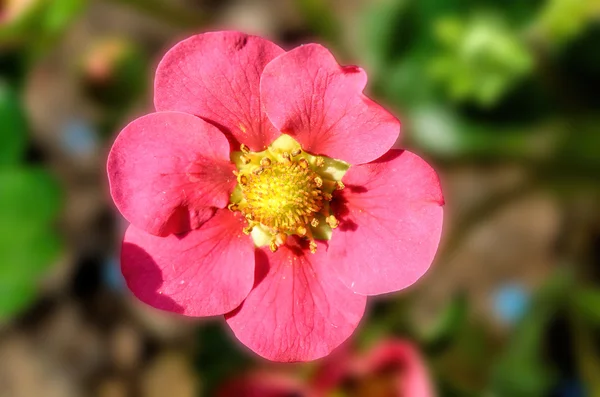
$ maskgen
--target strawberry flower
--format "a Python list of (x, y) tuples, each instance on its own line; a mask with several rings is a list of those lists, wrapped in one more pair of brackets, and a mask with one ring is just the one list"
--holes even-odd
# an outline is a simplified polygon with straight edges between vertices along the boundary
[(111, 194), (118, 209), (131, 224), (124, 237), (121, 257), (123, 274), (131, 291), (141, 300), (157, 308), (191, 316), (223, 315), (238, 339), (264, 358), (279, 361), (306, 361), (325, 356), (350, 336), (363, 315), (367, 296), (400, 290), (416, 282), (429, 268), (440, 240), (443, 202), (438, 177), (429, 165), (412, 153), (390, 148), (400, 133), (400, 122), (383, 108), (363, 95), (367, 75), (360, 67), (340, 67), (328, 50), (317, 44), (304, 45), (287, 52), (267, 40), (237, 32), (211, 32), (181, 41), (165, 55), (156, 72), (154, 103), (157, 111), (133, 121), (119, 134), (108, 157), (108, 171)]
[(353, 353), (346, 351), (339, 351), (324, 360), (312, 384), (312, 389), (315, 396), (330, 396), (334, 395), (363, 397), (433, 397), (437, 395), (427, 367), (418, 347), (409, 340), (399, 339), (385, 339), (380, 341), (361, 354)]
[[(407, 339), (384, 339), (362, 352), (356, 351), (346, 345), (319, 363), (316, 368), (309, 371), (304, 368), (277, 367), (273, 368), (262, 368), (228, 380), (218, 391), (217, 396), (222, 397), (331, 397), (335, 396), (354, 397), (435, 397), (437, 394), (426, 364), (417, 346)], [(309, 379), (306, 379), (306, 373), (310, 373)]]

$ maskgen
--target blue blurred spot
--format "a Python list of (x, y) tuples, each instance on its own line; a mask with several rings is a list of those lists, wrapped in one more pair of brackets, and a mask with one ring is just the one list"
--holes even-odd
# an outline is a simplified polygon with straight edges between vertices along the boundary
[(529, 291), (519, 284), (513, 283), (509, 283), (503, 285), (494, 292), (493, 297), (493, 304), (496, 315), (504, 322), (508, 324), (513, 324), (520, 320), (524, 315), (529, 307), (531, 295)]
[(570, 380), (566, 380), (560, 383), (555, 394), (559, 397), (587, 397), (588, 395), (585, 390), (582, 384), (578, 380), (572, 379)]
[(67, 122), (63, 128), (61, 143), (64, 150), (73, 155), (84, 156), (92, 154), (96, 151), (99, 145), (99, 138), (96, 129), (90, 121), (79, 118), (73, 118)]
[(126, 285), (120, 269), (120, 262), (118, 256), (112, 256), (106, 260), (103, 266), (103, 279), (106, 285), (110, 288), (119, 292), (123, 291)]

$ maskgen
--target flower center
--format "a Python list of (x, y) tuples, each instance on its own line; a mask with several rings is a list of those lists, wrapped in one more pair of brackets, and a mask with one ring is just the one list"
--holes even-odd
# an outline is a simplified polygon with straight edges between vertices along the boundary
[(304, 152), (298, 143), (287, 135), (282, 135), (264, 152), (250, 152), (246, 146), (242, 145), (241, 152), (236, 152), (231, 156), (238, 168), (236, 172), (238, 185), (231, 198), (230, 211), (241, 211), (248, 223), (243, 232), (251, 234), (257, 246), (268, 245), (274, 253), (283, 244), (289, 235), (296, 235), (308, 239), (311, 252), (316, 252), (315, 239), (330, 239), (331, 229), (337, 227), (338, 221), (329, 211), (329, 203), (332, 199), (332, 191), (343, 188), (340, 178), (349, 166), (345, 163), (324, 157), (318, 157)]
[(291, 160), (287, 163), (280, 162), (258, 169), (258, 172), (242, 178), (241, 188), (243, 196), (247, 204), (242, 210), (248, 219), (254, 220), (266, 226), (288, 233), (302, 232), (304, 226), (314, 219), (314, 214), (323, 208), (323, 193), (320, 188), (323, 184), (322, 179), (313, 171), (309, 168), (307, 161), (299, 162)]

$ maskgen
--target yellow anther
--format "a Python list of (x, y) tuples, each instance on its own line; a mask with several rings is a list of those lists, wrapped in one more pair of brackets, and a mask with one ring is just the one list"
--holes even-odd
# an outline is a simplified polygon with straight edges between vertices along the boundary
[(339, 222), (335, 216), (333, 215), (331, 215), (326, 218), (326, 223), (332, 228), (336, 228), (339, 226)]
[(283, 233), (278, 233), (275, 237), (274, 241), (275, 241), (278, 246), (284, 245), (287, 240), (287, 234)]
[(307, 169), (309, 168), (309, 164), (307, 160), (303, 158), (299, 160), (298, 159), (298, 163), (302, 168)]
[(337, 181), (336, 184), (336, 189), (339, 190), (343, 190), (345, 188), (345, 184), (341, 181)]
[(242, 229), (244, 233), (251, 234), (257, 245), (261, 246), (266, 244), (272, 252), (276, 252), (286, 241), (289, 236), (295, 235), (304, 240), (308, 245), (310, 252), (315, 253), (318, 247), (312, 232), (318, 232), (319, 238), (326, 238), (324, 232), (339, 226), (339, 221), (331, 214), (328, 201), (332, 201), (332, 192), (338, 189), (343, 189), (344, 185), (331, 175), (325, 173), (323, 167), (327, 164), (333, 167), (338, 165), (335, 160), (314, 156), (303, 151), (297, 142), (289, 142), (289, 136), (287, 143), (277, 147), (275, 143), (263, 152), (251, 152), (249, 146), (240, 145), (241, 150), (236, 161), (239, 170), (234, 173), (238, 182), (238, 187), (231, 197), (234, 202), (227, 206), (230, 211), (240, 211), (248, 225)]
[(251, 161), (250, 157), (249, 157), (245, 155), (241, 155), (240, 158), (240, 159), (244, 165), (249, 164)]

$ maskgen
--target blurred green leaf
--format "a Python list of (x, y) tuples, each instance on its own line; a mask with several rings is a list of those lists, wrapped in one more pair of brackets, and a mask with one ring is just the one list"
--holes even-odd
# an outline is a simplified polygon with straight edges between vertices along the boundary
[(570, 122), (565, 127), (565, 132), (562, 134), (560, 143), (558, 147), (561, 149), (556, 152), (556, 157), (566, 165), (577, 165), (586, 166), (600, 174), (600, 118), (580, 115), (574, 122)]
[(414, 43), (416, 26), (415, 11), (415, 2), (408, 0), (387, 0), (374, 4), (365, 14), (362, 31), (364, 39), (363, 47), (367, 60), (376, 71), (383, 69), (390, 69), (390, 65), (397, 63)]
[(467, 319), (468, 309), (468, 303), (465, 295), (459, 295), (454, 298), (446, 307), (437, 320), (437, 322), (428, 330), (424, 334), (423, 338), (428, 350), (433, 352), (442, 350), (452, 342), (465, 324)]
[(326, 0), (295, 0), (299, 11), (304, 18), (305, 22), (312, 31), (318, 35), (321, 39), (326, 41), (329, 45), (334, 46), (341, 44), (340, 35), (340, 25), (334, 10), (330, 2)]
[(508, 27), (506, 22), (497, 16), (481, 14), (468, 19), (453, 17), (442, 17), (434, 23), (433, 30), (440, 48), (428, 64), (429, 77), (440, 84), (452, 100), (457, 102), (472, 101), (483, 107), (490, 107), (499, 101), (501, 97), (521, 79), (533, 70), (533, 58), (524, 42), (515, 31)]
[(529, 125), (521, 126), (497, 126), (490, 124), (471, 122), (457, 114), (449, 108), (435, 105), (426, 105), (416, 108), (413, 112), (411, 123), (408, 127), (410, 137), (414, 143), (431, 153), (446, 158), (477, 159), (526, 159), (530, 161), (541, 161), (550, 157), (557, 150), (561, 134), (564, 130), (564, 123), (555, 122), (534, 126)]
[(46, 228), (34, 231), (31, 228), (28, 234), (18, 233), (11, 233), (11, 230), (3, 229), (0, 230), (0, 262), (2, 265), (0, 268), (0, 278), (3, 284), (19, 284), (33, 280), (41, 274), (57, 257), (61, 249), (61, 242), (56, 232)]
[(15, 284), (11, 285), (7, 284), (0, 280), (0, 321), (4, 320), (24, 309), (35, 299), (36, 293), (36, 286), (31, 283)]
[(517, 397), (541, 396), (547, 394), (554, 381), (553, 372), (547, 365), (542, 354), (546, 327), (559, 310), (564, 308), (570, 290), (573, 283), (573, 276), (564, 269), (559, 269), (537, 293), (529, 310), (515, 330), (504, 353), (496, 364), (492, 376), (491, 388), (493, 395)]
[(600, 2), (593, 0), (549, 0), (539, 12), (537, 18), (533, 21), (533, 25), (532, 29), (547, 42), (555, 46), (561, 46), (583, 33), (590, 23), (592, 23), (600, 11)]
[(579, 289), (574, 292), (573, 301), (574, 307), (583, 319), (596, 326), (600, 326), (600, 289), (585, 288), (587, 289)]
[(42, 225), (47, 225), (55, 219), (61, 207), (61, 192), (56, 180), (44, 170), (32, 168), (1, 169), (0, 172), (0, 210), (0, 223), (2, 228), (8, 228), (14, 232), (21, 229), (25, 230)]
[(50, 0), (32, 0), (23, 6), (22, 2), (13, 1), (6, 5), (2, 3), (3, 20), (0, 26), (0, 44), (13, 44), (24, 40), (31, 30), (35, 28), (37, 18)]
[(1, 128), (0, 133), (0, 167), (19, 162), (23, 156), (27, 142), (27, 125), (17, 96), (13, 90), (4, 82), (0, 81), (0, 124)]
[(197, 369), (203, 376), (203, 395), (215, 395), (216, 389), (226, 381), (232, 378), (237, 374), (243, 373), (252, 363), (251, 357), (243, 349), (240, 344), (232, 343), (231, 337), (224, 332), (221, 323), (209, 323), (200, 328), (198, 332), (199, 352), (196, 358), (195, 365)]
[(45, 171), (41, 169), (17, 168), (0, 169), (0, 241), (0, 318), (4, 318), (17, 312), (33, 299), (39, 278), (47, 268), (56, 259), (61, 249), (61, 241), (51, 226), (60, 209), (61, 197), (59, 187), (54, 179)]
[(34, 0), (7, 23), (0, 27), (0, 44), (6, 44), (10, 47), (22, 48), (29, 58), (34, 59), (50, 46), (66, 29), (70, 24), (81, 12), (87, 4), (89, 0)]
[(84, 8), (87, 3), (87, 0), (55, 0), (49, 2), (44, 12), (42, 29), (45, 35), (54, 35), (60, 33)]

